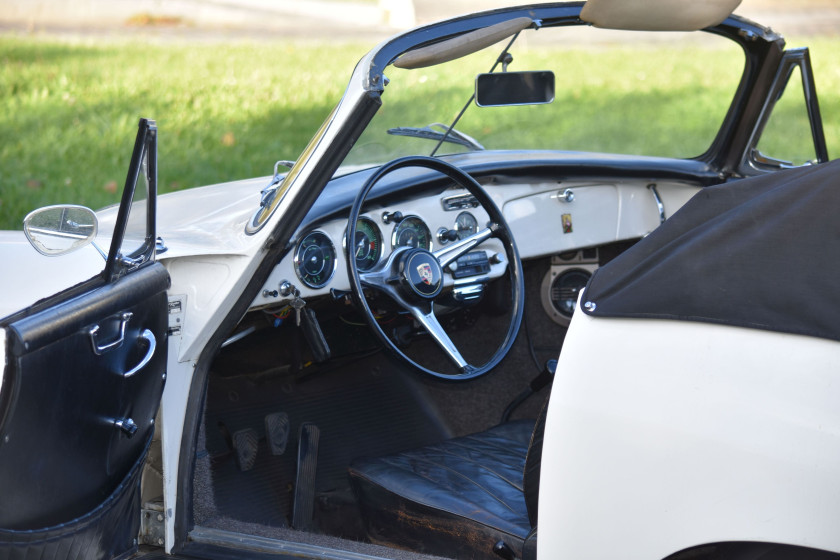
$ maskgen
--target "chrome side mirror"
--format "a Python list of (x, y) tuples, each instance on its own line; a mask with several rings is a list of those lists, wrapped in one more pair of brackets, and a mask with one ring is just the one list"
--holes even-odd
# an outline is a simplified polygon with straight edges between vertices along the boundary
[(28, 214), (24, 220), (24, 231), (31, 245), (40, 253), (47, 256), (57, 256), (70, 253), (93, 242), (98, 232), (98, 223), (95, 213), (91, 210), (85, 207), (73, 205), (59, 205), (40, 208)]

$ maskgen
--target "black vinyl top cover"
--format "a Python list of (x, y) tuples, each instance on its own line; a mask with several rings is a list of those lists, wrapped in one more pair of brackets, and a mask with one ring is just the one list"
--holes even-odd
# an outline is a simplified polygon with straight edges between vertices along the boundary
[(655, 231), (600, 270), (591, 279), (582, 300), (583, 311), (591, 316), (667, 319), (708, 322), (840, 340), (840, 159), (828, 163), (783, 171), (703, 189)]

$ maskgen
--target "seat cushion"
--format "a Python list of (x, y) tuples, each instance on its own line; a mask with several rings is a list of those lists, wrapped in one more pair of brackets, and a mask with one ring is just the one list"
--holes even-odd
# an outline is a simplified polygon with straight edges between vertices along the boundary
[(422, 448), (386, 457), (356, 461), (350, 468), (351, 479), (359, 500), (371, 540), (383, 544), (390, 544), (440, 555), (498, 558), (491, 553), (495, 543), (503, 539), (519, 557), (523, 542), (531, 528), (528, 518), (523, 488), (523, 474), (527, 452), (534, 425), (533, 421), (524, 420), (506, 423), (484, 432), (453, 439)]

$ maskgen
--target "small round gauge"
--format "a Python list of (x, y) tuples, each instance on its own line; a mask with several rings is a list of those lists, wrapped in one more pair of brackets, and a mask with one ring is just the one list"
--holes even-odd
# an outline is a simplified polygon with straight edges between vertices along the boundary
[(417, 216), (405, 216), (395, 228), (392, 237), (392, 248), (401, 247), (420, 248), (432, 250), (432, 237), (429, 229), (425, 223)]
[(460, 213), (456, 218), (454, 228), (458, 235), (458, 239), (463, 239), (478, 232), (478, 220), (470, 213), (465, 211)]
[(382, 253), (382, 236), (378, 227), (370, 218), (360, 217), (356, 223), (355, 241), (351, 244), (348, 244), (346, 233), (344, 239), (344, 247), (346, 252), (352, 253), (355, 259), (358, 270), (363, 271), (368, 271), (377, 263)]
[(298, 243), (294, 259), (296, 273), (303, 283), (311, 288), (321, 288), (329, 282), (335, 270), (336, 253), (333, 244), (327, 235), (319, 231), (311, 231)]

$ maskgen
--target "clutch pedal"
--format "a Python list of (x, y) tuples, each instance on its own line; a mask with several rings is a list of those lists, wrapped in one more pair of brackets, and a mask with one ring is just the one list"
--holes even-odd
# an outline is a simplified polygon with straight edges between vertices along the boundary
[(235, 452), (236, 460), (238, 466), (241, 471), (249, 471), (254, 467), (257, 457), (259, 438), (257, 433), (254, 429), (248, 428), (233, 433), (232, 438), (232, 445)]

